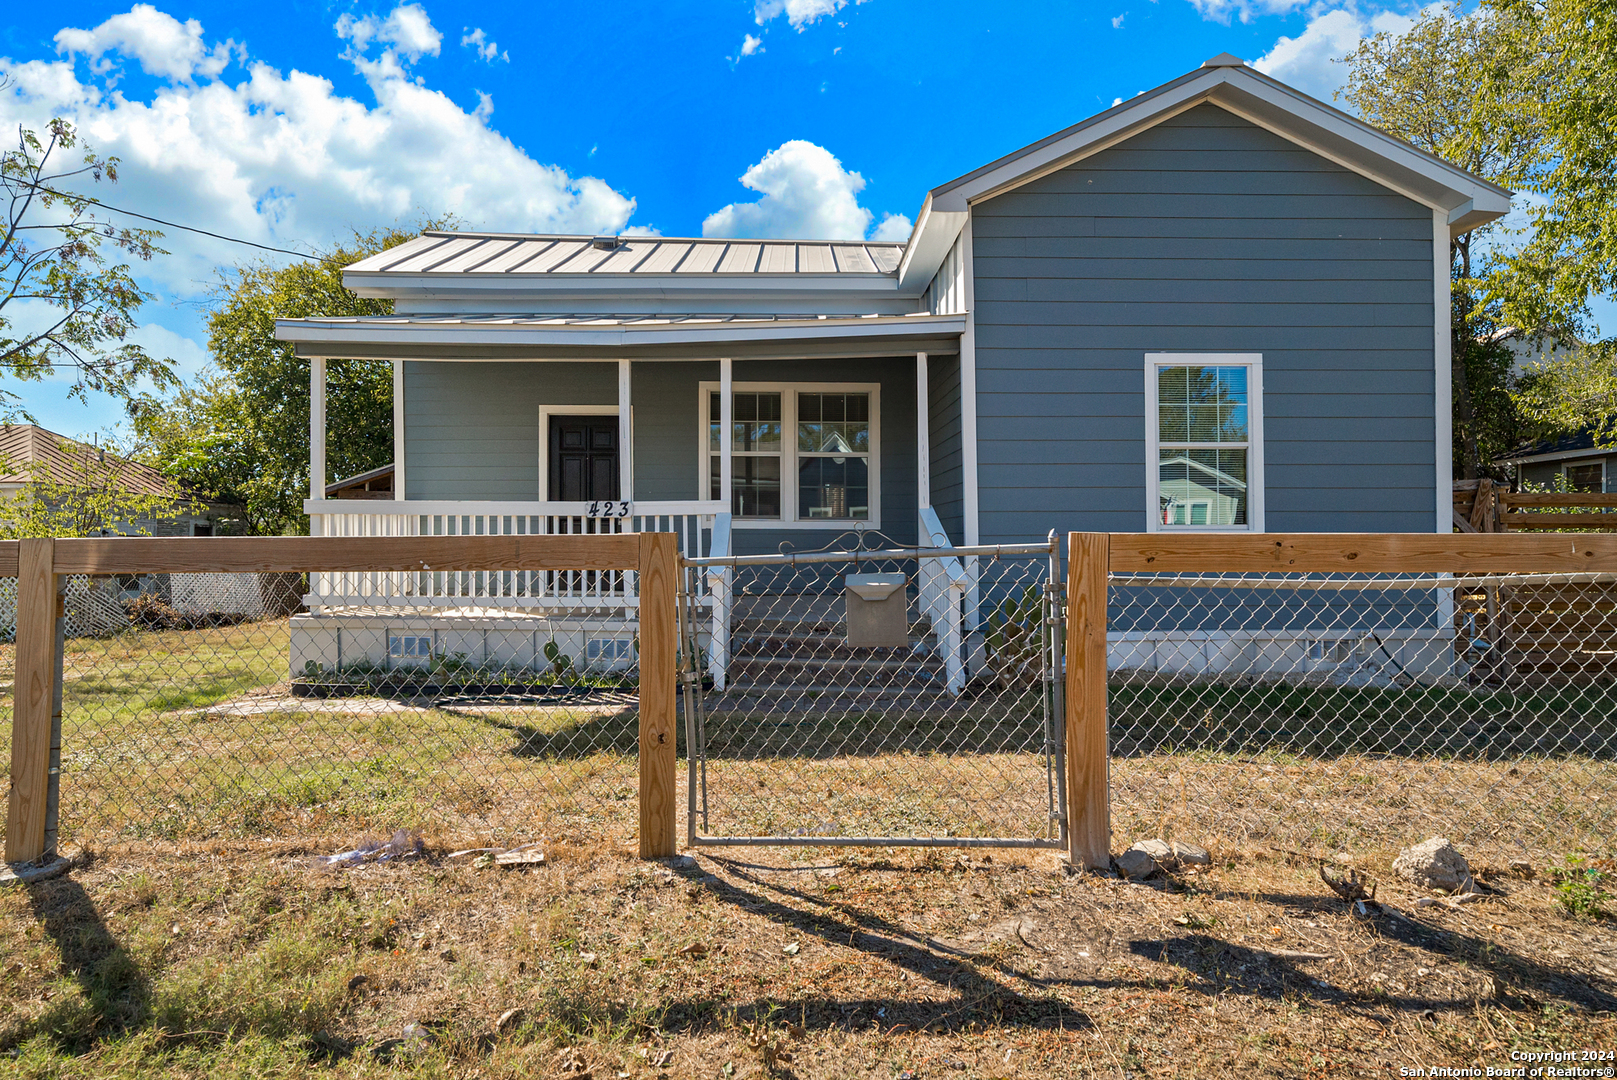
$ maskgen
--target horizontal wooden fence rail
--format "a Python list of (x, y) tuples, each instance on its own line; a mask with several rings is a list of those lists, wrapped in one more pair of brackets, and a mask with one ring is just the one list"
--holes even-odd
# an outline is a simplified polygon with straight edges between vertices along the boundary
[(1511, 534), (1361, 534), (1341, 533), (1235, 534), (1110, 534), (1110, 569), (1115, 572), (1197, 571), (1303, 573), (1449, 572), (1454, 573), (1520, 572), (1525, 573), (1572, 573), (1617, 572), (1617, 536), (1600, 534), (1531, 535)]
[(47, 822), (54, 812), (55, 726), (61, 660), (57, 622), (62, 615), (58, 585), (65, 575), (220, 573), (447, 571), (634, 571), (641, 581), (639, 612), (640, 848), (646, 858), (674, 855), (674, 823), (677, 535), (665, 531), (617, 534), (358, 537), (73, 538), (0, 541), (0, 577), (18, 577), (11, 778), (4, 857), (11, 862), (36, 860), (48, 852)]
[(1563, 492), (1511, 492), (1485, 480), (1456, 483), (1453, 495), (1455, 527), (1463, 533), (1509, 533), (1527, 531), (1586, 530), (1617, 531), (1617, 493)]
[[(116, 538), (62, 539), (54, 540), (54, 573), (92, 575), (202, 572), (226, 573), (469, 570), (637, 570), (643, 534), (531, 536), (314, 537)], [(17, 540), (0, 542), (0, 576), (17, 576)]]

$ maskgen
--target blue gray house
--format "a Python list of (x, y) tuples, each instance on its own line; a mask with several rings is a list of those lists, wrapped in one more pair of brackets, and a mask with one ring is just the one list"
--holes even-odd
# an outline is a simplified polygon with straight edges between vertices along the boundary
[[(1038, 541), (1050, 531), (1450, 531), (1449, 239), (1506, 213), (1511, 194), (1222, 55), (1180, 78), (931, 190), (906, 243), (431, 233), (347, 268), (344, 282), (362, 296), (392, 299), (393, 316), (282, 320), (277, 333), (313, 362), (311, 529), (339, 535), (673, 528), (688, 554), (774, 552), (783, 541), (805, 549), (859, 524), (907, 544)], [(450, 574), (406, 584), (381, 575), (323, 581), (314, 617), (393, 620), (353, 624), (347, 656), (447, 648), (439, 638), (410, 642), (397, 618), (415, 610), (423, 635), (450, 633), (425, 613), (458, 604), (504, 624), (537, 607), (553, 620), (619, 606), (632, 619), (633, 593), (602, 580), (491, 581)], [(395, 375), (395, 502), (325, 500), (323, 369), (328, 357), (391, 360)], [(624, 647), (580, 615), (573, 653), (608, 662)], [(488, 662), (520, 662), (533, 646), (514, 647), (467, 646)]]

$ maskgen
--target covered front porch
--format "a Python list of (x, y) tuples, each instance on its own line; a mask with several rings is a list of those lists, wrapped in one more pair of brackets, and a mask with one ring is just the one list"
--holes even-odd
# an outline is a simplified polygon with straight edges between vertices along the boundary
[[(964, 501), (958, 316), (917, 315), (850, 318), (536, 319), (361, 319), (298, 322), (298, 347), (311, 361), (311, 492), (305, 506), (313, 536), (540, 534), (672, 531), (686, 557), (813, 550), (852, 530), (874, 530), (900, 545), (960, 543)], [(433, 575), (324, 575), (310, 591), (310, 609), (353, 606), (614, 607), (634, 604), (633, 575)], [(394, 371), (394, 471), (392, 500), (326, 498), (326, 362), (338, 356), (390, 360)], [(594, 341), (609, 332), (615, 344), (608, 357)], [(589, 347), (550, 340), (562, 336), (591, 342)]]

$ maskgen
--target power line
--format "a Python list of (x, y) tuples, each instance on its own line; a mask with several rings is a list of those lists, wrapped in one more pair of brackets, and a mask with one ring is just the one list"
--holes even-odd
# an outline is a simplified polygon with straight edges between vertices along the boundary
[(317, 260), (319, 256), (305, 252), (283, 249), (221, 234), (114, 207), (94, 198), (67, 193), (38, 184), (24, 181), (27, 186), (64, 198), (83, 201), (109, 211), (152, 222), (171, 228), (178, 229), (233, 243), (249, 246), (263, 250)]

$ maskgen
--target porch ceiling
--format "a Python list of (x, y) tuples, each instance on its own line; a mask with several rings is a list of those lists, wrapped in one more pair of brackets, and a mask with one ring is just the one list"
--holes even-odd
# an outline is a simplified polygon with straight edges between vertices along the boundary
[(621, 315), (524, 315), (444, 316), (414, 315), (277, 320), (276, 338), (294, 343), (297, 356), (318, 358), (415, 359), (458, 361), (521, 360), (653, 360), (846, 357), (882, 356), (921, 351), (939, 354), (957, 353), (967, 316), (923, 313), (903, 315), (860, 315), (782, 316), (749, 314)]

